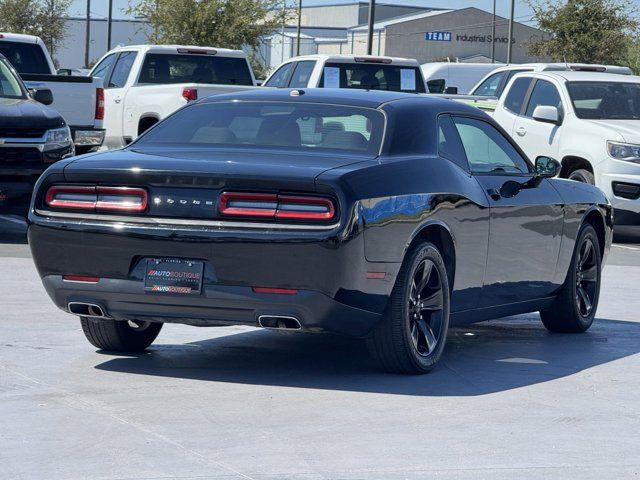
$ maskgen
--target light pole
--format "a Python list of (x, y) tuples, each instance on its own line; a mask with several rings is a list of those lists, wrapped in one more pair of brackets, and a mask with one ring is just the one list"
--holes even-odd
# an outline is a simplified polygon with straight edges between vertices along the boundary
[(507, 64), (511, 64), (512, 60), (512, 42), (514, 22), (514, 16), (515, 0), (511, 0), (510, 18), (509, 22), (508, 35), (508, 41), (507, 60)]
[(90, 33), (91, 21), (90, 14), (91, 4), (91, 0), (87, 0), (86, 5), (86, 15), (85, 38), (85, 48), (84, 67), (89, 69), (90, 55), (90, 51), (89, 53), (90, 45)]
[(491, 63), (495, 63), (495, 47), (496, 25), (496, 0), (493, 0), (493, 12), (492, 31), (492, 35), (491, 56)]
[(109, 0), (108, 6), (107, 37), (107, 50), (111, 50), (112, 40), (112, 18), (113, 4), (113, 0)]
[(372, 56), (373, 40), (373, 34), (375, 18), (375, 0), (369, 0), (368, 24), (367, 54)]
[(302, 0), (298, 0), (298, 12), (297, 33), (297, 39), (296, 56), (299, 56), (300, 54), (301, 31), (301, 24), (302, 4)]

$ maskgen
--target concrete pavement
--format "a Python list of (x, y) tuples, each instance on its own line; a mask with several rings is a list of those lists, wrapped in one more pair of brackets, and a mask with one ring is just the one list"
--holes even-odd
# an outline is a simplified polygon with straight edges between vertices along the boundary
[(84, 338), (77, 319), (54, 308), (43, 290), (24, 244), (0, 244), (0, 479), (306, 479), (558, 479), (638, 478), (640, 474), (640, 294), (640, 248), (632, 244), (615, 246), (605, 274), (597, 323), (584, 335), (547, 334), (536, 315), (519, 316), (452, 330), (440, 367), (428, 376), (391, 376), (376, 371), (360, 341), (321, 335), (283, 334), (244, 327), (208, 328), (166, 325), (148, 353), (132, 356), (99, 354)]

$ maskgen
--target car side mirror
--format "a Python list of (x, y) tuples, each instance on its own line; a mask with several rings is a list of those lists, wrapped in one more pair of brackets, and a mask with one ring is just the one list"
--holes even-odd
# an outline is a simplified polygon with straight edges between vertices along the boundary
[(554, 124), (555, 125), (561, 125), (561, 119), (559, 111), (557, 107), (551, 106), (546, 106), (540, 105), (535, 108), (532, 116), (534, 120), (541, 122)]
[(51, 105), (53, 102), (53, 95), (51, 89), (35, 89), (31, 91), (32, 98), (36, 101), (45, 105)]
[(552, 178), (557, 176), (560, 172), (561, 168), (561, 164), (555, 159), (550, 157), (544, 156), (540, 156), (535, 159), (535, 164), (536, 176), (544, 178)]
[(445, 94), (449, 94), (456, 95), (458, 94), (458, 88), (456, 87), (446, 87), (445, 92)]

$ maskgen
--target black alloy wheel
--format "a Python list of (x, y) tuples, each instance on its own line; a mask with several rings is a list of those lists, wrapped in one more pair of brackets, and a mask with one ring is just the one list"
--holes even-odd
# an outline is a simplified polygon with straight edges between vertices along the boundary
[(420, 263), (415, 271), (411, 286), (407, 312), (411, 338), (415, 349), (418, 354), (426, 357), (434, 351), (442, 334), (443, 312), (444, 305), (443, 301), (442, 284), (438, 270), (431, 259), (425, 258)]
[(547, 329), (553, 332), (570, 333), (581, 333), (589, 329), (594, 320), (599, 299), (601, 280), (601, 250), (596, 232), (591, 224), (584, 224), (578, 233), (575, 249), (565, 282), (553, 302), (547, 309), (540, 311), (542, 321)]
[(372, 355), (385, 371), (397, 373), (419, 374), (429, 372), (435, 365), (441, 356), (445, 345), (449, 322), (450, 291), (446, 268), (442, 257), (436, 246), (427, 242), (415, 246), (408, 252), (399, 273), (383, 318), (367, 340), (367, 345)]
[(593, 310), (598, 290), (598, 267), (596, 247), (590, 238), (586, 238), (580, 247), (576, 265), (576, 300), (579, 312), (584, 317), (588, 317)]

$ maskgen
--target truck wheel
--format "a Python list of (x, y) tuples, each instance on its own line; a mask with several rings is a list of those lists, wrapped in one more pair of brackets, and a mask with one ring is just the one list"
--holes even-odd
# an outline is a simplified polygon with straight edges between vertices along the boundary
[(94, 346), (102, 350), (117, 352), (139, 352), (144, 350), (151, 345), (159, 333), (162, 327), (162, 323), (131, 321), (101, 320), (95, 320), (85, 317), (80, 317), (81, 325), (84, 333), (88, 341)]
[(579, 232), (574, 252), (565, 283), (551, 307), (546, 310), (540, 312), (542, 322), (549, 331), (564, 333), (581, 333), (589, 329), (593, 322), (598, 304), (601, 279), (601, 254), (597, 235), (592, 225), (584, 224)]
[(594, 175), (586, 169), (579, 169), (572, 172), (571, 173), (568, 178), (572, 180), (593, 185), (595, 185)]
[(397, 373), (420, 374), (429, 372), (435, 365), (441, 356), (445, 345), (449, 322), (450, 297), (448, 280), (445, 265), (441, 255), (435, 245), (425, 242), (412, 249), (403, 263), (389, 301), (384, 318), (366, 341), (371, 354), (386, 371)]

